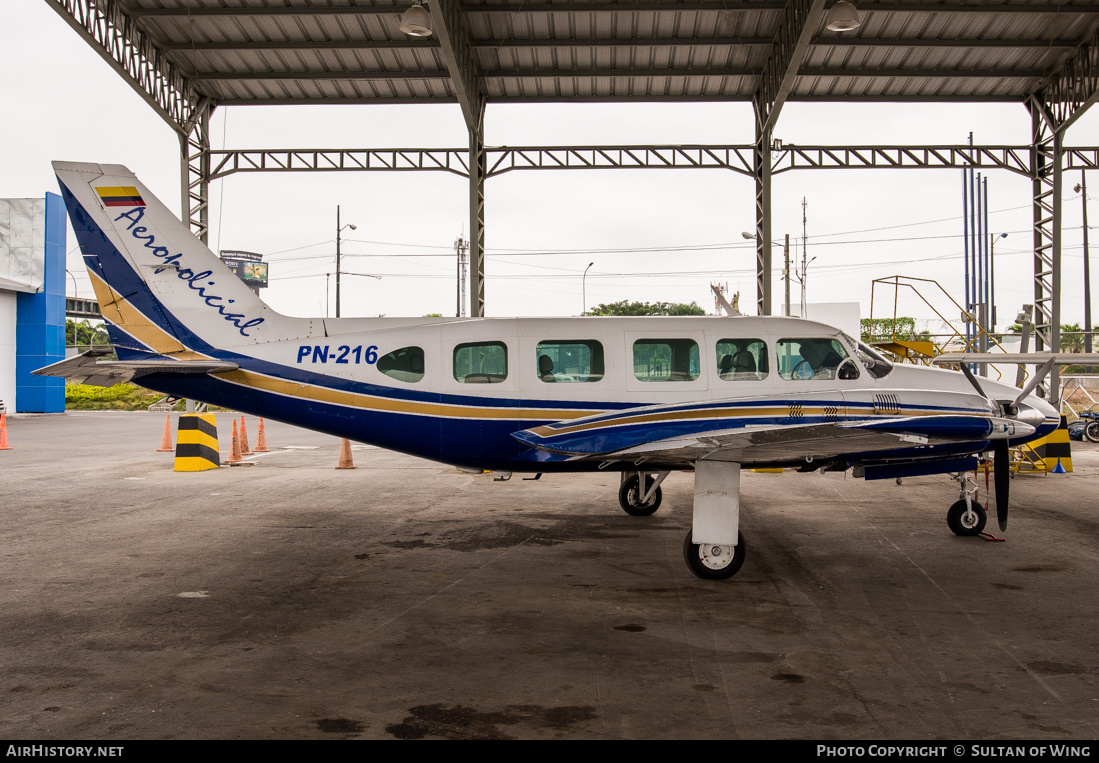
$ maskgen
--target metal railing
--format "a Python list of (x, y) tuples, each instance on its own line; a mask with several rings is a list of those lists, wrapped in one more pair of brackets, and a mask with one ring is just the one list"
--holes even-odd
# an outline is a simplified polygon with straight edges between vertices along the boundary
[[(996, 335), (986, 330), (971, 311), (966, 309), (959, 303), (936, 280), (897, 275), (872, 280), (870, 319), (872, 332), (875, 315), (875, 298), (878, 285), (894, 289), (892, 314), (893, 330), (891, 336), (892, 341), (908, 341), (925, 337), (930, 338), (936, 355), (941, 354), (949, 348), (952, 352), (973, 352), (986, 351), (994, 347), (1007, 352)], [(896, 336), (896, 326), (899, 319), (898, 311), (899, 295), (902, 288), (908, 289), (930, 309), (949, 330), (947, 334), (921, 334), (917, 336)], [(957, 310), (956, 314), (963, 322), (973, 325), (973, 336), (967, 336), (937, 307), (935, 303), (918, 288), (918, 284), (934, 286), (945, 300)], [(1002, 378), (999, 370), (993, 367), (997, 379)], [(945, 342), (934, 340), (946, 336)], [(929, 357), (925, 363), (931, 362)]]

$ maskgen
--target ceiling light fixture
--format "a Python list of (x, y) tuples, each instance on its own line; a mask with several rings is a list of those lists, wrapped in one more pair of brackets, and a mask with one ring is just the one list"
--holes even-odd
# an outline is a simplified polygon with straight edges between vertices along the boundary
[(833, 31), (850, 31), (858, 28), (861, 24), (857, 10), (854, 5), (846, 0), (838, 0), (829, 10), (826, 17), (826, 29)]
[(399, 30), (407, 34), (416, 37), (428, 37), (432, 35), (432, 22), (430, 13), (422, 6), (420, 0), (416, 0), (415, 4), (402, 14)]

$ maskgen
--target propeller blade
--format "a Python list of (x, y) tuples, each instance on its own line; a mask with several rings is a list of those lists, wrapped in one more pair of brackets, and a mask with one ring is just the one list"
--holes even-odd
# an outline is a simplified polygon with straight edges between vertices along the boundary
[(988, 397), (985, 393), (973, 374), (966, 364), (961, 364), (961, 369), (963, 373), (980, 396), (988, 399)]
[(1008, 512), (1010, 476), (1010, 456), (1008, 440), (996, 440), (994, 448), (994, 460), (993, 464), (994, 472), (995, 501), (999, 526), (1001, 531), (1006, 531)]

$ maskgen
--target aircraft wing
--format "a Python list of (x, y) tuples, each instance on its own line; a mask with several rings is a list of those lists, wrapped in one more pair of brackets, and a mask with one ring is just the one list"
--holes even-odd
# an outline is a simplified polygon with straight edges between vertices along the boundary
[(513, 437), (535, 449), (526, 458), (535, 462), (592, 459), (615, 461), (644, 459), (668, 463), (687, 463), (706, 459), (746, 464), (791, 463), (830, 458), (845, 454), (882, 452), (919, 445), (934, 445), (958, 442), (982, 442), (1033, 433), (1034, 428), (1026, 423), (978, 413), (960, 414), (882, 417), (857, 421), (820, 420), (802, 423), (789, 416), (788, 407), (722, 408), (720, 404), (697, 406), (656, 406), (562, 421), (513, 433)]
[(112, 354), (113, 350), (93, 349), (81, 354), (33, 371), (34, 375), (57, 377), (88, 385), (107, 387), (157, 372), (186, 373), (213, 373), (235, 370), (240, 367), (236, 363), (219, 361), (178, 361), (174, 360), (110, 361), (100, 359)]
[(933, 365), (955, 364), (959, 363), (974, 364), (1028, 364), (1043, 365), (1052, 361), (1052, 365), (1099, 365), (1099, 353), (1036, 352), (1026, 353), (943, 353), (932, 360)]

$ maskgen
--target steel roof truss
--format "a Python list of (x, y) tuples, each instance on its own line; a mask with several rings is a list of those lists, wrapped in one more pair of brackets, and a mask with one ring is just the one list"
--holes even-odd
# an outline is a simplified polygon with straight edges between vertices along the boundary
[(812, 37), (820, 26), (824, 11), (824, 0), (788, 0), (772, 47), (762, 71), (753, 101), (755, 108), (757, 124), (757, 135), (769, 135), (774, 127), (783, 104), (791, 92), (800, 67), (809, 49)]
[(146, 102), (181, 135), (187, 135), (185, 124), (194, 122), (203, 109), (196, 91), (178, 69), (137, 26), (131, 14), (126, 11), (119, 0), (47, 0), (48, 4), (115, 69)]
[(1061, 68), (1048, 79), (1036, 95), (1044, 104), (1053, 129), (1062, 133), (1099, 98), (1099, 26), (1093, 32), (1089, 41), (1079, 46), (1075, 54), (1065, 61)]
[[(580, 2), (522, 2), (483, 4), (458, 4), (462, 13), (487, 14), (610, 13), (617, 14), (659, 12), (761, 12), (783, 10), (786, 4), (780, 0), (657, 0), (641, 0), (633, 2)], [(403, 5), (348, 5), (342, 6), (192, 7), (160, 8), (132, 8), (127, 11), (132, 17), (161, 18), (245, 17), (362, 16), (402, 13), (407, 7)], [(1099, 5), (1062, 4), (1057, 6), (992, 2), (983, 4), (967, 3), (892, 2), (888, 0), (880, 0), (863, 6), (862, 12), (889, 13), (925, 13), (1012, 14), (1099, 13)]]
[[(633, 37), (629, 38), (555, 38), (484, 40), (471, 41), (472, 48), (482, 50), (508, 49), (573, 48), (611, 48), (628, 49), (648, 47), (690, 48), (704, 46), (767, 47), (774, 42), (769, 38), (708, 37)], [(301, 40), (279, 41), (252, 40), (240, 42), (193, 42), (167, 43), (160, 46), (162, 50), (172, 52), (203, 52), (328, 50), (395, 49), (439, 48), (438, 40), (428, 38), (424, 40), (353, 39), (336, 41)], [(1035, 39), (1024, 40), (1008, 39), (937, 39), (818, 36), (810, 44), (823, 47), (952, 48), (1071, 50), (1077, 46), (1074, 41)]]
[(798, 169), (875, 168), (995, 168), (1008, 170), (1029, 177), (1033, 176), (1030, 165), (1031, 146), (915, 146), (893, 147), (886, 146), (854, 147), (794, 146), (788, 145), (777, 151), (772, 174)]
[(434, 33), (439, 39), (440, 49), (468, 128), (471, 133), (481, 134), (485, 104), (485, 97), (480, 87), (479, 76), (461, 10), (457, 0), (431, 0), (429, 7), (434, 27)]
[(291, 171), (446, 171), (464, 177), (468, 176), (467, 151), (457, 149), (361, 149), (347, 150), (211, 150), (211, 180), (242, 172)]
[[(486, 147), (486, 179), (517, 170), (622, 169), (723, 169), (752, 177), (754, 145), (635, 145), (629, 146), (525, 147)], [(1031, 146), (878, 146), (856, 147), (787, 145), (771, 149), (773, 175), (795, 169), (1000, 169), (1031, 177)], [(242, 172), (289, 171), (444, 171), (468, 178), (467, 149), (403, 149), (327, 149), (211, 150), (211, 180)], [(1065, 169), (1099, 169), (1099, 147), (1064, 147)]]

